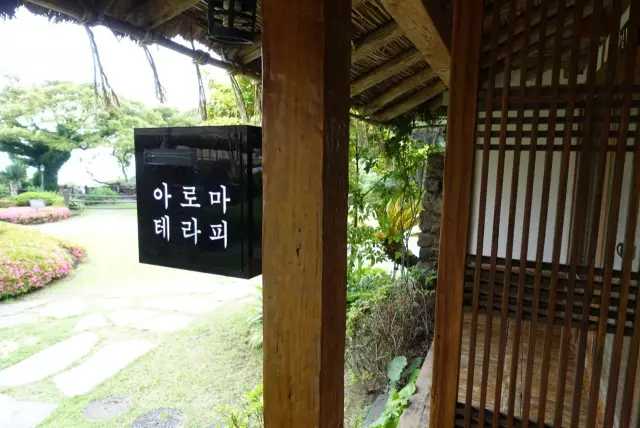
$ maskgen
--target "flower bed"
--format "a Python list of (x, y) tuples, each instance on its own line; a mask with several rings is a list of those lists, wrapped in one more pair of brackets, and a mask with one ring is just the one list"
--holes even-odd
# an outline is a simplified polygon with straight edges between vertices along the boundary
[(39, 232), (17, 226), (0, 224), (0, 273), (0, 299), (17, 296), (31, 290), (41, 288), (49, 284), (53, 281), (68, 276), (77, 264), (85, 258), (86, 254), (82, 248), (45, 235)]
[(71, 217), (71, 211), (65, 207), (49, 207), (41, 208), (19, 207), (11, 207), (13, 208), (0, 209), (0, 221), (4, 221), (10, 223), (27, 225), (30, 224), (39, 224), (60, 221)]

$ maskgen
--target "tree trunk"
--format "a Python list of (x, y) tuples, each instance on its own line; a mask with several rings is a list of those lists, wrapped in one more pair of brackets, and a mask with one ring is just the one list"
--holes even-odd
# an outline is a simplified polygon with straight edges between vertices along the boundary
[(60, 169), (71, 156), (70, 152), (51, 151), (41, 160), (44, 168), (43, 175), (43, 186), (45, 190), (52, 191), (58, 191), (58, 173)]

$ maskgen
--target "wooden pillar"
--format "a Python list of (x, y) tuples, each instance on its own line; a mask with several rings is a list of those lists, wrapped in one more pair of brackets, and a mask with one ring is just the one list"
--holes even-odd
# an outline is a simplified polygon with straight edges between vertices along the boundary
[(350, 2), (341, 0), (267, 0), (262, 2), (263, 32), (264, 125), (263, 129), (264, 201), (263, 233), (264, 333), (264, 415), (266, 428), (288, 428), (341, 427), (343, 423), (344, 359), (346, 296), (346, 253), (349, 77), (350, 61)]
[(483, 0), (455, 0), (454, 12), (452, 58), (450, 82), (450, 104), (448, 116), (448, 142), (446, 148), (443, 207), (438, 268), (435, 338), (434, 343), (434, 367), (432, 389), (430, 426), (434, 428), (453, 428), (457, 400), (463, 314), (463, 294), (464, 274), (468, 244), (468, 232), (474, 163), (476, 123), (476, 105), (478, 84), (479, 58), (483, 12)]

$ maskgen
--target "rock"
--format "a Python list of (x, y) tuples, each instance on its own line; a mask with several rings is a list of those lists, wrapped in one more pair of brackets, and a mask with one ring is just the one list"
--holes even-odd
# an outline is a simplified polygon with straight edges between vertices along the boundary
[(67, 396), (74, 396), (86, 394), (103, 382), (116, 374), (135, 360), (153, 348), (153, 344), (142, 340), (128, 340), (107, 345), (98, 351), (81, 364), (54, 377), (54, 382), (60, 391)]
[(216, 296), (201, 296), (178, 296), (164, 297), (150, 300), (143, 303), (143, 306), (154, 309), (182, 312), (195, 315), (207, 313), (212, 311), (222, 303), (224, 302)]
[(383, 394), (379, 395), (369, 409), (363, 425), (365, 427), (372, 425), (382, 414), (384, 410), (386, 404), (388, 400), (388, 392)]
[(113, 397), (109, 397), (99, 400), (94, 400), (87, 405), (84, 410), (84, 415), (88, 420), (95, 421), (104, 421), (112, 419), (125, 413), (131, 408), (131, 400), (127, 397), (119, 397), (115, 396)]
[(158, 332), (174, 332), (182, 329), (188, 326), (194, 318), (185, 315), (177, 314), (166, 314), (168, 315), (163, 315), (143, 321), (138, 326), (138, 328)]
[(79, 320), (74, 329), (74, 331), (79, 332), (87, 330), (91, 330), (103, 327), (110, 325), (110, 324), (106, 317), (100, 314), (91, 314), (93, 315), (88, 315)]
[(56, 404), (42, 402), (26, 401), (18, 401), (7, 395), (0, 394), (0, 427), (23, 428), (34, 428), (47, 418), (56, 408)]
[(20, 344), (18, 342), (10, 340), (3, 340), (5, 341), (0, 341), (0, 358), (5, 358), (20, 348)]
[(19, 314), (4, 316), (0, 317), (0, 329), (18, 326), (26, 324), (34, 323), (37, 319), (37, 315), (30, 313), (23, 313)]
[(43, 305), (47, 303), (47, 301), (42, 299), (37, 299), (35, 300), (26, 300), (20, 301), (16, 303), (0, 303), (0, 318), (10, 316), (19, 315), (29, 310)]
[(65, 369), (89, 353), (98, 340), (98, 336), (92, 333), (81, 333), (54, 345), (12, 366), (0, 371), (0, 387), (13, 387), (23, 385), (41, 380)]
[(132, 424), (132, 428), (183, 428), (185, 419), (183, 414), (179, 409), (164, 408), (160, 408), (151, 411), (137, 418)]
[(117, 326), (123, 326), (136, 328), (143, 322), (147, 320), (155, 317), (161, 314), (159, 312), (147, 310), (138, 310), (126, 309), (111, 313), (109, 316), (110, 321)]
[(43, 316), (61, 319), (77, 316), (85, 312), (88, 306), (83, 302), (79, 300), (70, 300), (68, 301), (58, 302), (49, 304), (39, 309), (38, 308), (38, 313)]

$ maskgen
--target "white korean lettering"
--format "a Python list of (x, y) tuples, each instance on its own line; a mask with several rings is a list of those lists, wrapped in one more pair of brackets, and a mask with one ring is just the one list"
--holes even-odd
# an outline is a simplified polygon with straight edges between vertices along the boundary
[(231, 203), (231, 199), (227, 195), (227, 187), (224, 185), (220, 185), (221, 191), (217, 192), (209, 192), (210, 199), (210, 203), (212, 206), (216, 204), (222, 204), (223, 212), (225, 215), (227, 211), (227, 203)]
[(223, 240), (224, 248), (226, 249), (228, 244), (227, 237), (227, 221), (222, 220), (221, 224), (215, 224), (211, 225), (212, 235), (208, 238), (213, 241)]
[(159, 201), (164, 199), (164, 203), (165, 209), (168, 209), (169, 201), (173, 196), (168, 192), (168, 186), (166, 182), (162, 182), (162, 184), (163, 190), (159, 187), (154, 190), (153, 195), (154, 199)]
[(186, 203), (181, 203), (181, 207), (191, 207), (198, 208), (202, 206), (198, 203), (196, 203), (197, 199), (196, 190), (196, 186), (183, 186), (183, 196)]
[(198, 235), (202, 234), (202, 231), (198, 229), (198, 220), (192, 216), (191, 221), (185, 221), (181, 222), (182, 226), (183, 237), (186, 239), (193, 239), (195, 246), (198, 242)]
[(157, 219), (153, 219), (154, 225), (154, 233), (160, 236), (169, 243), (170, 241), (170, 220), (169, 216), (165, 215)]

